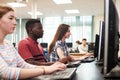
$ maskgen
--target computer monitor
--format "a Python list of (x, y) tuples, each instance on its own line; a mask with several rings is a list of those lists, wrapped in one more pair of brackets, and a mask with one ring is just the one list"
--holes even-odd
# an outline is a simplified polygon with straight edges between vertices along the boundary
[(89, 42), (88, 45), (88, 51), (89, 53), (93, 53), (94, 51), (95, 46), (95, 42)]
[(94, 58), (98, 58), (98, 54), (99, 44), (99, 34), (96, 34), (95, 37), (95, 43), (94, 54)]
[(68, 42), (66, 43), (68, 48), (72, 48), (73, 44), (72, 46), (72, 42)]
[(72, 42), (67, 42), (66, 44), (68, 48), (68, 52), (70, 53), (74, 53), (73, 48), (72, 50), (73, 45)]
[(105, 37), (104, 41), (105, 39), (104, 52), (104, 65), (103, 70), (104, 74), (110, 73), (110, 72), (118, 63), (118, 56), (119, 42), (119, 17), (115, 4), (113, 0), (105, 0), (105, 12), (104, 16), (105, 26), (105, 35), (104, 39)]
[(100, 21), (99, 34), (99, 41), (98, 54), (98, 61), (103, 61), (104, 55), (104, 40), (105, 30), (104, 21)]
[(101, 62), (102, 60), (103, 62), (104, 54), (104, 40), (105, 30), (104, 21), (100, 21), (99, 32), (99, 34), (96, 34), (95, 39), (95, 46), (94, 53), (94, 57), (98, 59), (96, 60)]

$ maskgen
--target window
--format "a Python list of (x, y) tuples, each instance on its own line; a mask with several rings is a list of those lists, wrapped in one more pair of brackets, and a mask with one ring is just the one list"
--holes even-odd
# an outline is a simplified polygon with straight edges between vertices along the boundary
[[(91, 42), (92, 38), (92, 31), (93, 33), (92, 27), (93, 27), (92, 23), (93, 19), (92, 18), (94, 17), (90, 16), (67, 16), (63, 17), (59, 16), (60, 17), (46, 17), (40, 18), (41, 22), (43, 25), (44, 33), (43, 38), (38, 40), (40, 42), (44, 42), (48, 43), (49, 46), (49, 42), (50, 44), (52, 40), (59, 25), (59, 24), (63, 23), (67, 24), (71, 26), (70, 29), (71, 27), (71, 34), (70, 38), (65, 41), (69, 42), (73, 42), (73, 47), (74, 45), (76, 40), (80, 40), (81, 42), (82, 38), (86, 38), (88, 42)], [(17, 45), (21, 39), (25, 38), (26, 36), (27, 38), (27, 34), (25, 28), (25, 24), (28, 19), (17, 19), (17, 25), (16, 29), (12, 35), (7, 36), (7, 39), (11, 40), (11, 42), (15, 42), (16, 44)]]

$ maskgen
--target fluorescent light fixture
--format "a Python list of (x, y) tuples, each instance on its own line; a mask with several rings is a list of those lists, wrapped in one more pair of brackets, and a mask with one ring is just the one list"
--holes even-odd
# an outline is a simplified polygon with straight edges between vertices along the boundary
[(68, 4), (73, 2), (70, 0), (52, 0), (57, 4)]
[(73, 10), (66, 10), (64, 11), (68, 14), (73, 14), (80, 13), (79, 10), (75, 10), (77, 9)]
[(15, 1), (15, 2), (6, 3), (9, 5), (13, 7), (23, 7), (28, 6), (24, 3), (18, 2)]
[[(42, 15), (44, 14), (38, 11), (34, 14), (37, 15)], [(32, 12), (28, 12), (28, 14), (33, 15), (33, 13)]]

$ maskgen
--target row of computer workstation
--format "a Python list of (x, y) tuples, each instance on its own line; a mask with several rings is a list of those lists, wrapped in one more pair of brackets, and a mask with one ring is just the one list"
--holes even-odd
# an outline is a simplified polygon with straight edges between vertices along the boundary
[[(66, 43), (68, 48), (69, 48), (68, 52), (71, 53), (78, 53), (79, 51), (77, 49), (73, 48), (73, 43), (72, 42), (68, 42)], [(94, 52), (95, 44), (94, 42), (87, 42), (88, 48), (88, 52), (92, 52), (90, 53)], [(48, 47), (48, 43), (40, 43), (41, 46), (45, 49), (49, 48)]]
[[(99, 34), (96, 34), (95, 39), (95, 43), (94, 50), (92, 58), (92, 60), (90, 61), (85, 60), (87, 61), (82, 60), (75, 62), (67, 64), (68, 68), (64, 71), (59, 71), (52, 74), (39, 76), (40, 77), (32, 78), (35, 80), (69, 80), (120, 80), (120, 67), (118, 55), (119, 47), (119, 19), (118, 10), (117, 10), (115, 5), (114, 0), (104, 0), (105, 5), (103, 6), (105, 7), (104, 12), (104, 21), (100, 23), (100, 27)], [(70, 55), (73, 55), (75, 57), (80, 57), (84, 55), (85, 54), (74, 53), (70, 53)]]

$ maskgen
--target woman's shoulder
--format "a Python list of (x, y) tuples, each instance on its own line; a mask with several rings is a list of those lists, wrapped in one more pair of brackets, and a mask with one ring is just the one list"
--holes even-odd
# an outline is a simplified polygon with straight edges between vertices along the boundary
[(54, 48), (55, 49), (62, 46), (62, 42), (59, 40), (60, 41), (56, 41)]
[(55, 45), (58, 46), (56, 45), (61, 45), (63, 43), (59, 40), (57, 41), (56, 41)]
[(4, 40), (4, 44), (9, 44), (12, 43), (8, 40)]

